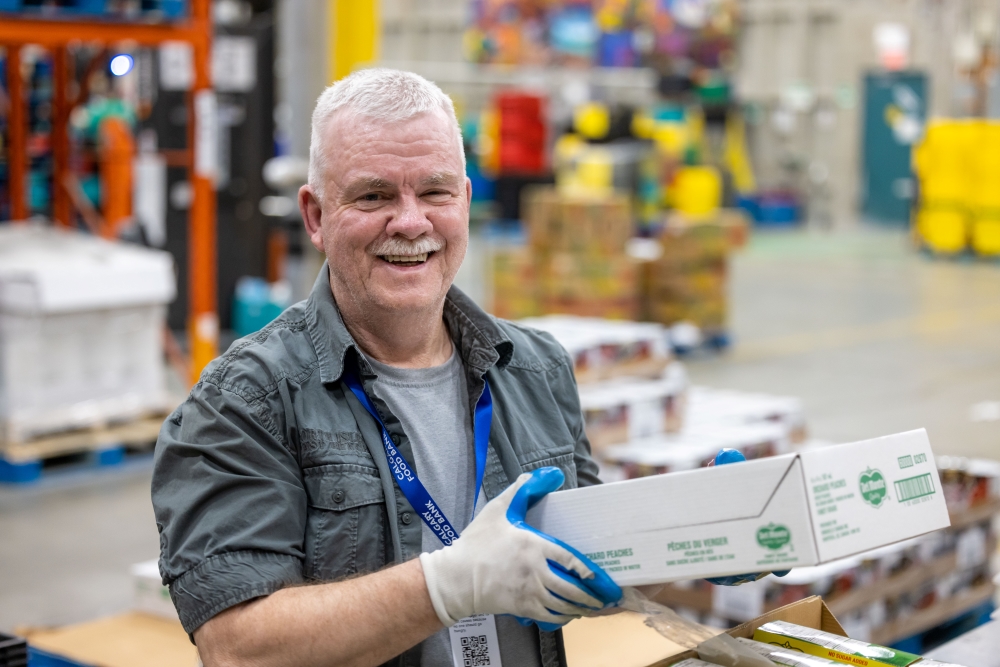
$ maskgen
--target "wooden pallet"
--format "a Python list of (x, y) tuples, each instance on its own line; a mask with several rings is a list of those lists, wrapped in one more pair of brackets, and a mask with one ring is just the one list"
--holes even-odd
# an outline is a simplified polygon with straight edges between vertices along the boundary
[(21, 463), (46, 459), (82, 452), (97, 451), (116, 446), (132, 447), (154, 443), (166, 415), (160, 414), (118, 424), (98, 426), (40, 437), (22, 442), (13, 442), (0, 445), (0, 457), (11, 463)]

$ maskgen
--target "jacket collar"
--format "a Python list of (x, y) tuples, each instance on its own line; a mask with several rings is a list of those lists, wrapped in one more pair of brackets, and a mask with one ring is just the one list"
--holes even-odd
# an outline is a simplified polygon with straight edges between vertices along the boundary
[[(459, 289), (453, 285), (448, 291), (444, 308), (444, 316), (454, 343), (468, 368), (484, 373), (495, 365), (502, 370), (510, 361), (513, 354), (513, 344), (491, 316), (484, 311)], [(329, 383), (339, 380), (344, 371), (348, 350), (360, 355), (360, 350), (345, 325), (330, 288), (328, 263), (324, 262), (306, 304), (306, 326), (318, 358), (321, 382)]]

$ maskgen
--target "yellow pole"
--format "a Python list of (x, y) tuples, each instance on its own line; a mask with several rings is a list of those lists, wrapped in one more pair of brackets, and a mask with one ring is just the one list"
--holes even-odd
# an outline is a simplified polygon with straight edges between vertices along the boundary
[(376, 61), (378, 56), (380, 28), (378, 0), (328, 0), (328, 11), (329, 31), (328, 50), (329, 60), (328, 77), (331, 83), (348, 75), (359, 65)]

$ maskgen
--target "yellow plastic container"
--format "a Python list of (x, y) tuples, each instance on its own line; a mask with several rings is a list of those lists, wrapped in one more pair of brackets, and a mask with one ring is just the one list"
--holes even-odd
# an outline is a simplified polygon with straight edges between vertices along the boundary
[(956, 207), (923, 208), (918, 214), (917, 221), (918, 231), (921, 239), (926, 247), (933, 252), (943, 254), (954, 254), (965, 250), (967, 241), (966, 216), (964, 211)]
[(971, 246), (976, 253), (983, 256), (1000, 256), (1000, 217), (977, 217), (973, 222), (971, 228)]
[(671, 189), (675, 208), (682, 213), (695, 218), (709, 216), (717, 212), (721, 205), (722, 195), (722, 180), (719, 173), (713, 166), (687, 166), (679, 169)]
[(921, 200), (925, 206), (946, 203), (970, 203), (975, 194), (976, 174), (975, 152), (982, 130), (982, 123), (969, 121), (937, 120), (929, 124), (923, 141), (915, 148), (913, 160), (915, 171), (920, 181)]

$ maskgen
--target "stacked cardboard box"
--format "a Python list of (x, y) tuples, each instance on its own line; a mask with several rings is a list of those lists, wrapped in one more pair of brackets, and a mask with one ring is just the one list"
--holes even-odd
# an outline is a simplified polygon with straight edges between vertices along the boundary
[(127, 421), (168, 410), (171, 404), (163, 371), (163, 328), (167, 305), (175, 296), (174, 262), (168, 253), (123, 243), (113, 243), (81, 233), (61, 231), (39, 225), (0, 225), (0, 444), (21, 443), (49, 433)]
[(576, 379), (581, 384), (619, 378), (659, 378), (670, 363), (672, 358), (666, 339), (666, 333), (662, 326), (655, 324), (578, 317), (570, 315), (551, 315), (542, 317), (523, 319), (520, 324), (550, 333), (567, 351), (573, 360)]
[(675, 432), (681, 428), (687, 377), (682, 365), (674, 361), (659, 379), (625, 378), (580, 386), (580, 398), (586, 432), (595, 453), (610, 445), (615, 445), (646, 437)]
[(726, 329), (728, 257), (734, 246), (744, 241), (746, 224), (741, 214), (731, 211), (723, 211), (709, 220), (692, 221), (680, 215), (673, 215), (668, 218), (658, 239), (662, 248), (662, 256), (642, 266), (642, 304), (644, 319), (670, 325), (683, 321), (693, 323), (709, 333)]
[(789, 451), (788, 429), (779, 423), (762, 422), (743, 424), (686, 424), (677, 432), (654, 434), (601, 449), (596, 452), (600, 459), (601, 479), (606, 482), (638, 478), (695, 469), (709, 465), (721, 449), (733, 449), (739, 451), (749, 460), (774, 456)]
[(632, 233), (632, 216), (629, 198), (619, 193), (588, 194), (562, 192), (552, 187), (541, 187), (526, 192), (522, 208), (537, 279), (536, 290), (540, 312), (620, 319), (635, 319), (638, 313), (638, 273), (636, 264), (626, 253), (626, 245)]
[(530, 248), (523, 244), (497, 242), (491, 244), (488, 256), (488, 279), (490, 283), (491, 302), (490, 311), (497, 317), (513, 320), (539, 315), (535, 261)]

